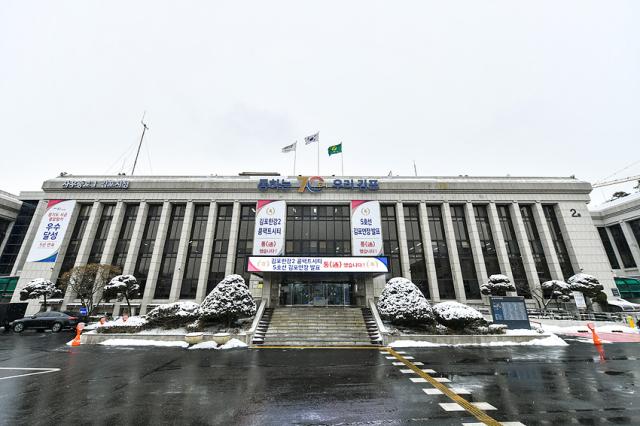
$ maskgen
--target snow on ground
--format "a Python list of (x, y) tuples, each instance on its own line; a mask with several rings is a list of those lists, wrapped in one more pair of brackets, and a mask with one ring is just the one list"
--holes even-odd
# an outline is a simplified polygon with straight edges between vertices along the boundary
[(143, 330), (135, 334), (144, 335), (185, 335), (189, 333), (186, 329), (182, 327), (182, 328), (167, 329), (157, 328), (147, 330)]
[(152, 346), (173, 347), (177, 347), (186, 348), (190, 345), (183, 341), (164, 341), (150, 340), (128, 339), (110, 339), (104, 341), (100, 343), (100, 345), (111, 346)]
[(231, 339), (226, 343), (219, 346), (216, 342), (212, 341), (203, 342), (189, 347), (189, 349), (219, 349), (223, 350), (225, 349), (242, 348), (247, 347), (247, 344), (237, 339)]
[[(591, 332), (586, 325), (572, 326), (559, 326), (555, 325), (541, 324), (542, 329), (547, 333), (562, 334), (571, 334), (584, 332), (588, 332), (590, 337)], [(640, 330), (623, 325), (607, 325), (597, 326), (596, 324), (596, 332), (608, 333), (617, 332), (633, 334), (639, 334)]]
[(525, 342), (504, 341), (492, 342), (477, 344), (455, 344), (453, 345), (436, 343), (425, 341), (402, 340), (391, 343), (389, 346), (394, 348), (411, 347), (439, 347), (443, 346), (462, 347), (472, 346), (477, 347), (488, 347), (511, 346), (569, 346), (563, 339), (556, 335), (553, 334), (546, 337)]
[(103, 327), (126, 326), (132, 326), (130, 327), (141, 326), (147, 322), (145, 318), (137, 316), (131, 316), (125, 322), (122, 317), (115, 319), (117, 320), (107, 321), (103, 324), (99, 324), (95, 328)]

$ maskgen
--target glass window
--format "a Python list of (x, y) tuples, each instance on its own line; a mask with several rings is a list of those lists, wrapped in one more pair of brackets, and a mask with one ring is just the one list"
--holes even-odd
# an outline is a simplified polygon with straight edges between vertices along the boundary
[(0, 258), (0, 275), (7, 275), (11, 274), (13, 268), (28, 229), (36, 209), (38, 201), (23, 201), (5, 244), (4, 249)]
[(134, 275), (138, 281), (140, 286), (140, 295), (143, 295), (151, 262), (160, 219), (163, 207), (161, 204), (152, 204), (154, 205), (149, 205), (144, 229), (136, 262), (136, 266), (134, 269)]
[(608, 228), (610, 232), (616, 246), (624, 267), (627, 268), (633, 268), (637, 266), (634, 260), (628, 243), (622, 229), (620, 224), (616, 224), (611, 226)]
[(522, 259), (511, 217), (508, 205), (497, 205), (498, 215), (502, 231), (513, 276), (514, 284), (517, 290), (517, 294), (526, 298), (531, 298), (531, 294)]
[(428, 219), (431, 236), (431, 241), (434, 260), (434, 264), (438, 281), (439, 294), (441, 299), (455, 299), (455, 294), (451, 269), (449, 258), (447, 245), (441, 211), (440, 205), (427, 205), (427, 209)]
[(180, 241), (181, 234), (186, 208), (186, 204), (172, 204), (167, 236), (165, 240), (164, 248), (161, 261), (159, 274), (155, 290), (154, 298), (159, 299), (169, 298)]
[(111, 204), (103, 205), (101, 215), (93, 242), (87, 264), (100, 263), (112, 221), (115, 209), (115, 205)]
[(551, 280), (550, 272), (548, 266), (543, 247), (535, 221), (532, 208), (530, 205), (520, 205), (520, 209), (525, 229), (530, 246), (536, 269), (541, 284), (542, 283)]
[(89, 218), (91, 211), (92, 205), (88, 204), (81, 204), (79, 207), (79, 211), (69, 242), (61, 267), (60, 276), (74, 267), (79, 250)]
[(426, 298), (430, 297), (424, 252), (419, 219), (419, 209), (417, 205), (404, 205), (403, 208), (407, 241), (408, 252), (410, 271), (412, 280), (416, 286), (420, 289)]
[(481, 299), (480, 292), (474, 261), (473, 255), (467, 227), (464, 206), (462, 205), (452, 205), (450, 208), (456, 243), (464, 286), (466, 298), (471, 299)]
[(395, 205), (381, 205), (381, 219), (384, 255), (388, 257), (389, 261), (389, 271), (384, 278), (388, 280), (394, 277), (398, 277), (402, 276), (398, 237)]
[(571, 264), (570, 258), (561, 230), (557, 218), (554, 205), (543, 205), (543, 209), (550, 233), (553, 241), (559, 264), (565, 280), (574, 275), (574, 270)]
[(632, 221), (628, 222), (629, 225), (639, 247), (640, 245), (640, 219), (637, 219)]
[(341, 205), (287, 205), (286, 254), (290, 256), (351, 256), (351, 241), (349, 207)]
[(604, 227), (598, 227), (598, 232), (600, 237), (607, 256), (612, 269), (621, 269), (619, 264), (608, 234)]
[(182, 283), (181, 285), (180, 298), (194, 299), (196, 295), (205, 237), (209, 211), (209, 204), (196, 204), (194, 207), (193, 220), (190, 232), (190, 235), (187, 247), (187, 253)]
[(488, 276), (495, 274), (501, 274), (501, 271), (495, 244), (493, 237), (492, 230), (488, 214), (488, 210), (486, 205), (474, 205), (474, 213), (484, 260)]
[(122, 224), (116, 245), (112, 262), (112, 265), (119, 267), (122, 269), (124, 268), (130, 244), (133, 234), (133, 232), (139, 208), (139, 204), (127, 204), (126, 206)]
[(207, 293), (211, 292), (215, 287), (225, 276), (226, 263), (228, 247), (230, 235), (230, 226), (232, 218), (233, 204), (224, 204), (218, 206), (214, 240), (207, 285)]
[(238, 234), (238, 238), (236, 254), (235, 269), (235, 273), (241, 275), (245, 280), (248, 286), (251, 273), (246, 272), (246, 266), (247, 258), (253, 254), (253, 243), (256, 209), (256, 205), (242, 205), (240, 213), (240, 224)]

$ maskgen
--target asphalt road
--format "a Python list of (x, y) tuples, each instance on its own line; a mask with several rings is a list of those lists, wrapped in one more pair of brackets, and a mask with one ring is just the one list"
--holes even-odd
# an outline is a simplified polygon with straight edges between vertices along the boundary
[[(436, 389), (428, 383), (419, 383), (419, 377), (378, 350), (268, 349), (253, 350), (239, 349), (224, 351), (205, 350), (197, 351), (172, 348), (134, 348), (93, 346), (69, 347), (63, 344), (73, 337), (69, 332), (59, 334), (26, 332), (21, 335), (0, 334), (0, 423), (14, 425), (84, 424), (107, 425), (210, 424), (275, 425), (292, 424), (315, 425), (386, 425), (409, 424), (457, 425), (479, 421), (465, 411), (447, 411), (439, 404), (453, 402), (445, 395), (426, 394), (422, 389)], [(637, 342), (604, 345), (604, 361), (592, 344), (572, 342), (566, 347), (438, 348), (404, 349), (404, 355), (425, 370), (431, 369), (430, 376), (444, 380), (446, 386), (470, 392), (461, 396), (474, 403), (485, 402), (492, 408), (484, 411), (499, 422), (520, 422), (526, 425), (583, 424), (587, 425), (640, 424), (640, 398), (638, 394), (640, 352)], [(60, 371), (14, 370), (9, 368), (54, 368)]]

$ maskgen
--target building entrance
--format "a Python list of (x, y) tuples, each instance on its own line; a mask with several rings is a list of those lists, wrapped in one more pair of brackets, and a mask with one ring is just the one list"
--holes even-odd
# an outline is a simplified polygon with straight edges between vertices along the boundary
[(352, 283), (346, 282), (333, 282), (329, 281), (315, 282), (304, 282), (296, 281), (294, 282), (284, 282), (280, 284), (280, 305), (334, 306), (348, 306), (352, 304), (353, 296), (353, 287)]

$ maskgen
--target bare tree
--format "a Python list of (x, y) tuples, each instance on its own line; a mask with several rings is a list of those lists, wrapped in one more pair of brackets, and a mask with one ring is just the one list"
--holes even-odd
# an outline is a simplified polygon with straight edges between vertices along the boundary
[(92, 315), (96, 307), (99, 306), (103, 298), (103, 291), (106, 284), (115, 276), (120, 272), (120, 268), (111, 265), (101, 264), (89, 264), (80, 266), (73, 268), (62, 276), (61, 281), (66, 290), (72, 292), (79, 299), (81, 303), (87, 310), (87, 315)]

